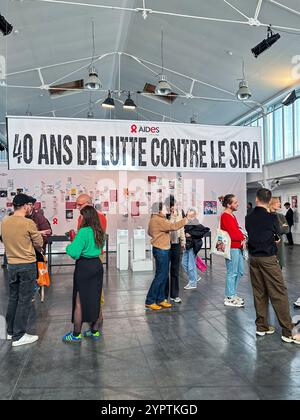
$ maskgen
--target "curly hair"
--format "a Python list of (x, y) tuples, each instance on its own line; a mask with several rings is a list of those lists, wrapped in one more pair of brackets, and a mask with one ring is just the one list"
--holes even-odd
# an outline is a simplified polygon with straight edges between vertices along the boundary
[(236, 196), (233, 194), (227, 194), (226, 196), (225, 194), (222, 204), (222, 206), (225, 208), (232, 203), (233, 199)]
[(101, 248), (103, 247), (105, 240), (105, 235), (100, 223), (99, 219), (98, 214), (95, 208), (91, 206), (85, 206), (85, 207), (81, 209), (80, 213), (83, 217), (82, 222), (80, 228), (86, 227), (90, 227), (93, 229), (95, 242), (98, 247)]

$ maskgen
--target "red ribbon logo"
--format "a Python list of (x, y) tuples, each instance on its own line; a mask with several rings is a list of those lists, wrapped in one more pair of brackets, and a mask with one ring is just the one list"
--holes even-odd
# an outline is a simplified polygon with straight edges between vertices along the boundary
[(138, 128), (136, 124), (132, 124), (134, 125), (131, 125), (131, 133), (137, 133), (137, 130)]
[(57, 218), (53, 218), (53, 225), (57, 225), (58, 223), (58, 219)]

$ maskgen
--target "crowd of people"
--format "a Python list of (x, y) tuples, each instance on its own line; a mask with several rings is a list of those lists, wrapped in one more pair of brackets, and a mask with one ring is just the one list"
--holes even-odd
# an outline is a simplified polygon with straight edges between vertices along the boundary
[[(263, 188), (257, 192), (256, 207), (248, 206), (245, 229), (240, 227), (235, 214), (239, 207), (238, 198), (233, 194), (227, 194), (222, 201), (224, 211), (220, 218), (220, 230), (227, 232), (230, 239), (230, 255), (226, 260), (226, 273), (224, 305), (228, 307), (244, 308), (246, 300), (238, 295), (238, 287), (244, 272), (244, 263), (249, 254), (249, 265), (256, 315), (256, 335), (261, 336), (275, 333), (275, 328), (268, 323), (268, 306), (270, 300), (282, 330), (281, 337), (283, 342), (300, 344), (299, 339), (292, 334), (293, 326), (290, 314), (287, 289), (282, 274), (284, 264), (283, 235), (287, 235), (290, 244), (293, 243), (291, 228), (294, 219), (288, 202), (284, 205), (288, 211), (286, 217), (279, 213), (280, 204), (278, 199), (272, 197), (271, 191)], [(178, 207), (174, 197), (170, 196), (163, 202), (153, 203), (148, 229), (155, 261), (155, 274), (145, 300), (145, 309), (153, 311), (160, 311), (181, 303), (180, 290), (180, 262), (188, 280), (183, 290), (190, 291), (196, 290), (199, 279), (195, 261), (203, 243), (203, 238), (210, 230), (199, 222), (196, 208), (189, 208), (186, 213)], [(38, 335), (27, 334), (27, 324), (37, 277), (37, 269), (36, 264), (40, 255), (44, 255), (47, 241), (52, 232), (50, 224), (41, 212), (34, 209), (35, 199), (25, 194), (17, 194), (13, 200), (14, 213), (2, 221), (2, 237), (8, 264), (9, 300), (6, 318), (7, 326), (7, 339), (12, 341), (12, 347), (33, 343), (38, 340)], [(107, 225), (106, 217), (95, 209), (89, 196), (82, 193), (77, 199), (77, 207), (80, 212), (78, 220), (77, 233), (66, 249), (67, 254), (76, 261), (73, 279), (72, 316), (73, 330), (65, 334), (62, 339), (65, 343), (80, 343), (83, 338), (98, 340), (101, 335), (100, 329), (103, 320), (102, 309), (104, 302), (103, 287), (103, 269), (102, 265)], [(89, 328), (82, 333), (83, 323), (89, 323)]]

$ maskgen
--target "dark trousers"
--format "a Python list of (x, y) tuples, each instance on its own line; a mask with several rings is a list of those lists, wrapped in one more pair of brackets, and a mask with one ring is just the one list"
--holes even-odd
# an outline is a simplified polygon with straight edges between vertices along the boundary
[(256, 311), (256, 322), (257, 330), (262, 332), (269, 330), (268, 313), (269, 298), (273, 307), (282, 330), (282, 335), (286, 337), (290, 337), (292, 332), (293, 327), (289, 309), (289, 304), (287, 291), (279, 264), (276, 256), (266, 257), (255, 257), (251, 256), (250, 261), (250, 272), (254, 298), (254, 303)]
[(154, 278), (146, 298), (146, 304), (161, 303), (165, 298), (165, 290), (166, 284), (168, 280), (169, 270), (169, 250), (163, 250), (153, 247), (153, 255), (155, 259), (156, 267), (155, 277)]
[(169, 278), (166, 284), (165, 293), (165, 299), (168, 299), (170, 292), (170, 297), (173, 298), (179, 297), (179, 273), (181, 257), (181, 247), (180, 243), (176, 244), (172, 244), (171, 246), (170, 253), (170, 269)]
[(9, 292), (9, 301), (6, 318), (7, 326), (7, 333), (13, 336), (13, 341), (18, 340), (25, 334), (31, 306), (31, 302), (34, 291), (34, 286), (36, 279), (36, 263), (29, 263), (27, 264), (8, 264)]
[(286, 236), (288, 240), (288, 242), (290, 246), (294, 245), (293, 237), (291, 231), (292, 226), (289, 226), (289, 233), (286, 234)]

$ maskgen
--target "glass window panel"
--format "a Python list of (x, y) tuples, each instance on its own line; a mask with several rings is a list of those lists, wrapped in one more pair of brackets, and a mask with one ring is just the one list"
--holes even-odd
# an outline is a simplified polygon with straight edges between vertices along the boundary
[(274, 113), (274, 148), (275, 154), (274, 158), (275, 160), (279, 160), (283, 159), (283, 117), (282, 108), (278, 108)]
[(283, 108), (284, 112), (284, 148), (285, 158), (287, 158), (292, 157), (294, 153), (293, 148), (294, 133), (293, 132), (293, 105), (290, 105)]
[(259, 118), (257, 121), (259, 127), (261, 127), (261, 131), (262, 147), (262, 161), (263, 165), (265, 163), (264, 148), (264, 122), (263, 118)]
[(267, 146), (268, 151), (266, 160), (267, 162), (271, 162), (274, 161), (274, 145), (273, 140), (274, 136), (273, 123), (273, 119), (274, 115), (273, 113), (269, 113), (267, 116), (268, 129), (268, 133)]
[(298, 155), (300, 154), (300, 100), (298, 100), (294, 103), (295, 109), (295, 154)]

